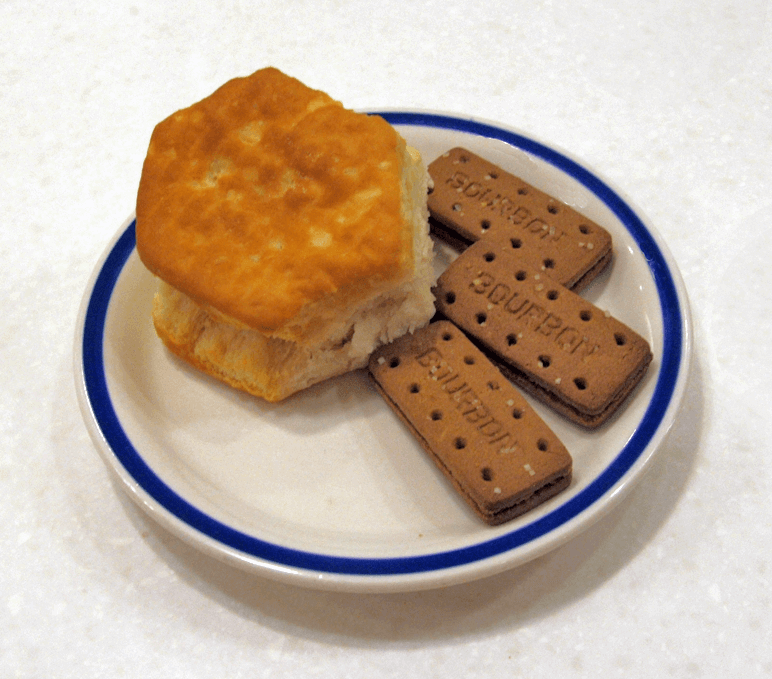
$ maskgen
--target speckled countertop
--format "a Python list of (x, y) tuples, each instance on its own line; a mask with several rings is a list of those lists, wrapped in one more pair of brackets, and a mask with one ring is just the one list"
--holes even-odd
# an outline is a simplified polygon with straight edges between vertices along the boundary
[[(772, 360), (772, 190), (772, 4), (769, 0), (631, 3), (614, 0), (463, 3), (451, 1), (372, 3), (338, 0), (295, 2), (3, 2), (0, 6), (0, 168), (2, 355), (0, 426), (0, 675), (4, 677), (396, 677), (772, 677)], [(694, 364), (682, 411), (662, 452), (626, 500), (581, 535), (534, 561), (478, 582), (411, 594), (360, 594), (313, 591), (256, 577), (213, 560), (161, 528), (124, 495), (95, 450), (77, 406), (73, 374), (73, 339), (80, 300), (101, 252), (132, 210), (149, 135), (156, 121), (204, 96), (224, 81), (271, 64), (355, 108), (439, 109), (477, 116), (516, 127), (573, 153), (609, 178), (643, 209), (670, 247), (690, 295), (694, 326)]]

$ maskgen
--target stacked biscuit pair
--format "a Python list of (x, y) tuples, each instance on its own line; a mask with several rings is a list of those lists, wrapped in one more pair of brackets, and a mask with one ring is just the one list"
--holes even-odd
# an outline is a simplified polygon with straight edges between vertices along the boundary
[(487, 523), (496, 524), (509, 520), (559, 492), (570, 483), (573, 461), (563, 445), (504, 377), (583, 428), (595, 429), (608, 420), (643, 377), (653, 356), (647, 342), (636, 332), (576, 294), (599, 274), (612, 259), (611, 234), (576, 211), (466, 149), (455, 148), (433, 162), (429, 168), (434, 185), (428, 201), (435, 233), (463, 251), (440, 277), (434, 289), (440, 320), (375, 352), (369, 369), (388, 401), (475, 510)]

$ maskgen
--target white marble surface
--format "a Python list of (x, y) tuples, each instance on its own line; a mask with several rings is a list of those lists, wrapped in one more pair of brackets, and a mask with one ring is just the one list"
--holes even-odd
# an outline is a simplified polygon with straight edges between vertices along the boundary
[[(292, 2), (8, 2), (0, 3), (0, 248), (3, 351), (0, 420), (0, 676), (5, 677), (460, 677), (772, 677), (772, 360), (772, 272), (772, 3), (768, 0), (627, 3), (615, 0), (366, 3), (342, 0)], [(314, 592), (256, 579), (200, 555), (146, 518), (113, 483), (88, 436), (75, 401), (72, 343), (76, 313), (91, 270), (109, 239), (131, 211), (149, 134), (157, 120), (207, 94), (225, 80), (272, 64), (356, 108), (433, 108), (472, 114), (514, 125), (576, 154), (623, 189), (661, 231), (681, 268), (693, 305), (695, 360), (686, 402), (673, 434), (649, 473), (621, 506), (575, 540), (526, 566), (473, 584), (409, 595), (361, 595)]]

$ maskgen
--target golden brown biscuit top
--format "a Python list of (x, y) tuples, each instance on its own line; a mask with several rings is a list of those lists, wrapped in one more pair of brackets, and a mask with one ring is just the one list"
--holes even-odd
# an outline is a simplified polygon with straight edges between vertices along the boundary
[(401, 151), (405, 142), (384, 119), (347, 110), (323, 92), (316, 91), (270, 67), (228, 82), (210, 96), (160, 122), (153, 132), (142, 172), (137, 201), (137, 249), (149, 270), (193, 299), (264, 333), (274, 332), (292, 319), (304, 306), (334, 292), (374, 280), (398, 280), (412, 265), (412, 230), (401, 214)]

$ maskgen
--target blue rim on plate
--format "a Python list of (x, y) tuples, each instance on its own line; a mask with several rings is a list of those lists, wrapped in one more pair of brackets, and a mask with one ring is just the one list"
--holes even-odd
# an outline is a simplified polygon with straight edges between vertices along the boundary
[(430, 127), (483, 136), (502, 141), (555, 166), (591, 191), (608, 207), (630, 233), (645, 257), (659, 296), (663, 329), (663, 347), (659, 375), (647, 410), (630, 438), (609, 466), (582, 491), (541, 518), (504, 534), (466, 547), (424, 555), (377, 558), (345, 557), (313, 553), (280, 546), (240, 532), (211, 517), (189, 503), (161, 480), (131, 443), (113, 407), (106, 378), (103, 352), (104, 330), (111, 297), (124, 266), (135, 249), (135, 221), (131, 222), (113, 245), (95, 279), (83, 318), (81, 356), (86, 399), (101, 435), (119, 462), (139, 486), (163, 508), (182, 522), (215, 541), (246, 555), (288, 568), (344, 576), (387, 576), (428, 573), (463, 566), (501, 555), (538, 539), (576, 518), (617, 485), (642, 456), (657, 434), (673, 401), (684, 369), (684, 314), (676, 282), (662, 250), (634, 210), (606, 183), (567, 156), (532, 139), (489, 123), (435, 113), (386, 111), (377, 113), (394, 125)]

